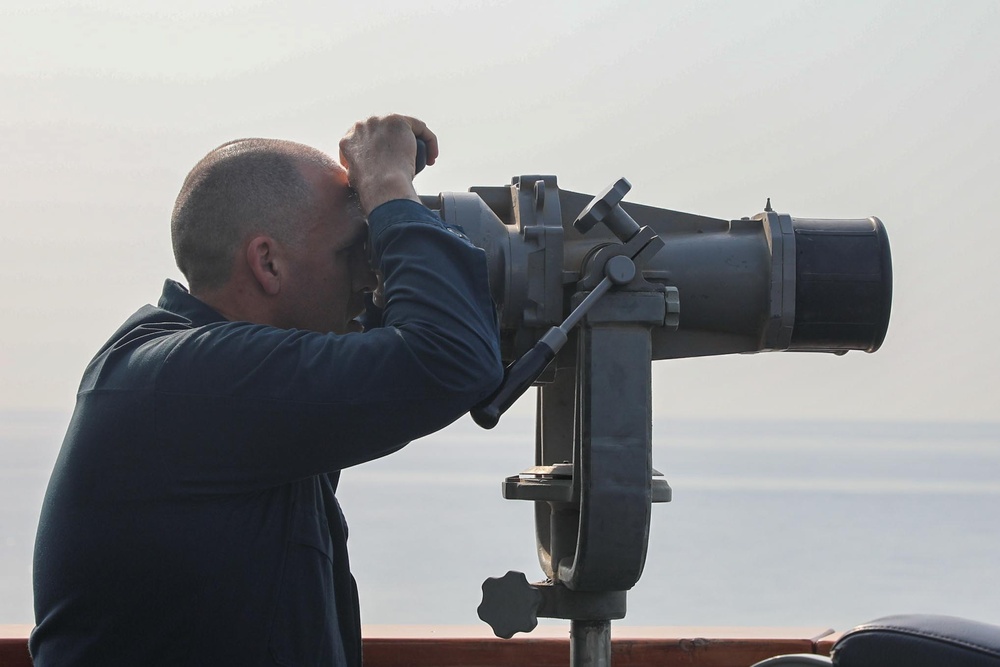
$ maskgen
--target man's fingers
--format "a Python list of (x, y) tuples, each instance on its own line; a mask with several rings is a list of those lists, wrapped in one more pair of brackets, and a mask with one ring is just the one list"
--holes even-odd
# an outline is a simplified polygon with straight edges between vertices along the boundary
[(424, 141), (427, 150), (426, 164), (433, 165), (439, 155), (439, 146), (437, 136), (419, 118), (395, 114), (378, 117), (372, 117), (364, 121), (358, 121), (351, 127), (340, 142), (340, 161), (349, 171), (351, 158), (358, 156), (354, 153), (359, 145), (371, 140), (375, 136), (381, 134), (388, 136), (394, 131), (390, 128), (395, 127), (400, 130), (405, 125), (415, 137)]
[(363, 210), (368, 213), (382, 203), (394, 199), (409, 199), (419, 201), (412, 184), (416, 165), (417, 138), (422, 139), (426, 149), (426, 164), (432, 164), (438, 155), (437, 138), (420, 119), (393, 114), (385, 116), (374, 117), (355, 123), (340, 142), (340, 160), (346, 169), (350, 185), (357, 191)]

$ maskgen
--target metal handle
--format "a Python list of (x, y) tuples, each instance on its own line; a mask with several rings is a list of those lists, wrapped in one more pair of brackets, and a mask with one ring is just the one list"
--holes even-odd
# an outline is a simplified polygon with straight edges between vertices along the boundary
[(427, 161), (427, 148), (426, 143), (424, 140), (417, 138), (417, 146), (415, 164), (415, 170), (414, 175), (418, 174), (426, 167)]
[(497, 425), (500, 417), (537, 379), (567, 341), (569, 333), (591, 308), (612, 286), (626, 284), (634, 278), (636, 271), (635, 265), (628, 257), (619, 255), (609, 259), (604, 268), (605, 276), (558, 327), (553, 327), (523, 356), (507, 367), (501, 384), (491, 396), (470, 411), (475, 422), (483, 428), (490, 429)]

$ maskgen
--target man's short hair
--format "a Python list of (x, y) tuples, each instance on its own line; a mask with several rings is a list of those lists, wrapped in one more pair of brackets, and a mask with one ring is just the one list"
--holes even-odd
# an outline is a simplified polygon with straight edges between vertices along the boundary
[(310, 163), (333, 169), (336, 164), (329, 156), (314, 148), (284, 140), (249, 138), (228, 142), (211, 151), (189, 173), (176, 200), (171, 220), (171, 236), (175, 260), (192, 291), (216, 288), (226, 283), (230, 276), (234, 254), (249, 235), (263, 232), (284, 243), (302, 242), (305, 218), (315, 203), (315, 193), (302, 172), (302, 167)]

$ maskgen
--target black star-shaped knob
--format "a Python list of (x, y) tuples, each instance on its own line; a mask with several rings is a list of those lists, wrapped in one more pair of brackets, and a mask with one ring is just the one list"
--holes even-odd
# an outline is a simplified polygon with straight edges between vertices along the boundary
[(529, 632), (537, 626), (537, 612), (542, 601), (542, 593), (528, 582), (524, 574), (519, 572), (510, 571), (501, 578), (487, 578), (482, 585), (483, 599), (478, 608), (478, 615), (485, 622), (490, 625), (496, 636), (508, 639), (518, 632)]

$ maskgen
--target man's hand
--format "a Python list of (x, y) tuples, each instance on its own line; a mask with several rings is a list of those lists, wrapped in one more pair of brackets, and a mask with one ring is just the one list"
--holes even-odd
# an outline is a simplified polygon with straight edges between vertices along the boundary
[(419, 136), (427, 145), (427, 165), (433, 165), (438, 155), (437, 138), (422, 121), (411, 117), (396, 115), (379, 117), (373, 117), (355, 124), (340, 141), (340, 160), (347, 170), (350, 184), (358, 193), (363, 211), (367, 214), (381, 204), (394, 199), (408, 199), (420, 201), (412, 185), (415, 170), (416, 140)]

